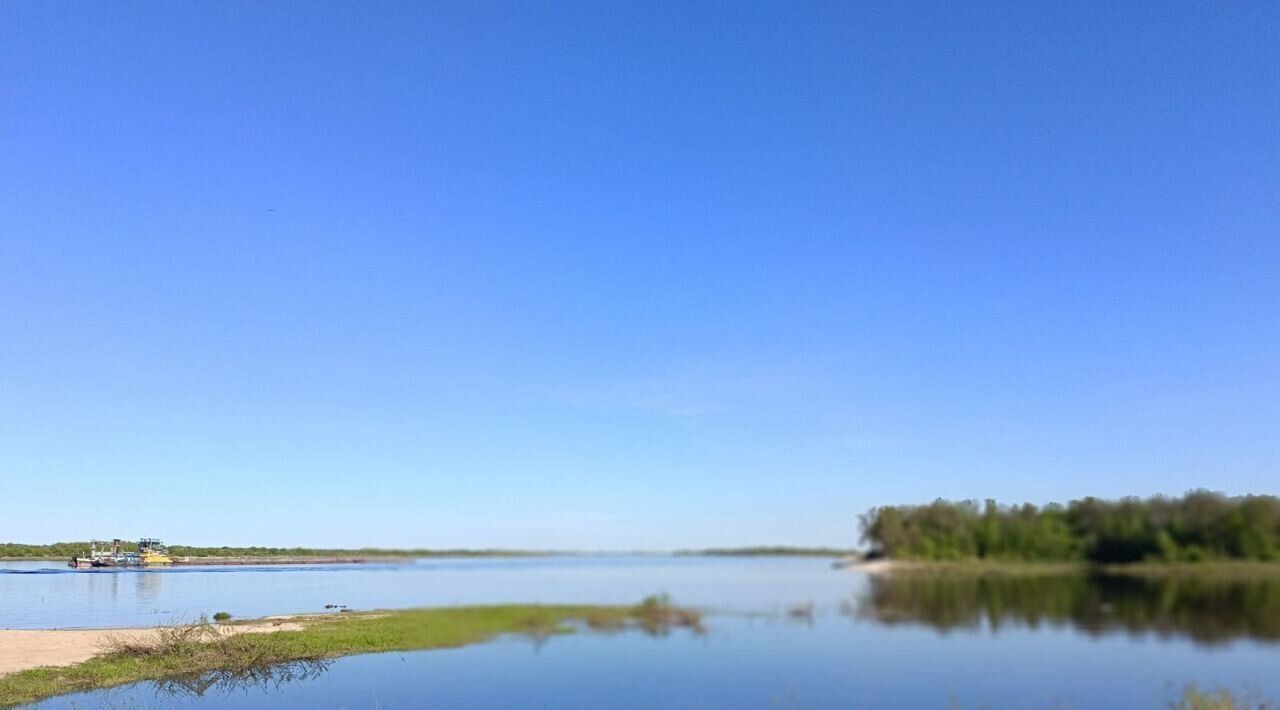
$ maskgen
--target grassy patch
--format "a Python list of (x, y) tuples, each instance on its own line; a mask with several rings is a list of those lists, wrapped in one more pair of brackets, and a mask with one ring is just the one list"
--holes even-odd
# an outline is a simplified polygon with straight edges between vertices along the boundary
[(647, 632), (653, 634), (664, 634), (672, 628), (688, 628), (697, 631), (702, 631), (700, 612), (680, 607), (673, 604), (667, 594), (648, 596), (637, 606), (629, 609), (629, 617), (637, 622)]
[(251, 676), (278, 664), (317, 661), (351, 654), (448, 648), (483, 642), (501, 634), (520, 633), (541, 637), (574, 631), (576, 621), (594, 629), (620, 629), (637, 626), (651, 633), (664, 633), (672, 627), (701, 628), (698, 612), (677, 607), (665, 597), (651, 597), (635, 607), (514, 605), (463, 607), (348, 614), (306, 619), (303, 629), (265, 633), (225, 634), (207, 621), (166, 629), (147, 642), (120, 640), (108, 645), (104, 654), (74, 666), (32, 669), (0, 678), (0, 706), (10, 706), (58, 695), (148, 680), (195, 678), (211, 673)]

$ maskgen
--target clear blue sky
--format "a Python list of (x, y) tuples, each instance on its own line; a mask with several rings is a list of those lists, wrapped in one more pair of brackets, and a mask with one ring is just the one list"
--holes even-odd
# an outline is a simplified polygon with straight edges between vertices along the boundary
[(1012, 502), (1209, 489), (1280, 493), (1280, 3), (1234, 3), (538, 3), (7, 2), (0, 7), (0, 541), (151, 535), (193, 544), (500, 546), (612, 549), (765, 543), (854, 544), (857, 513), (875, 504), (989, 496)]

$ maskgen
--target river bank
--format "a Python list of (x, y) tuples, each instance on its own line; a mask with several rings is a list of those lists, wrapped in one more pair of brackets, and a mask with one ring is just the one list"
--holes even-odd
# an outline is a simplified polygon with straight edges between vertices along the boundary
[(306, 556), (296, 557), (192, 557), (174, 561), (174, 566), (232, 566), (255, 565), (287, 565), (396, 563), (408, 562), (414, 558), (403, 556), (386, 555), (382, 556), (336, 557), (319, 556), (313, 557)]

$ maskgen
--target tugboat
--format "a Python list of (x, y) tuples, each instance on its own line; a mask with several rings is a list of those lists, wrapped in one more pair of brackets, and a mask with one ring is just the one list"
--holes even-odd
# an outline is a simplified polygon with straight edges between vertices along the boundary
[(144, 538), (138, 542), (139, 552), (142, 566), (148, 567), (157, 566), (168, 566), (172, 564), (173, 560), (169, 555), (167, 547), (158, 539)]
[(96, 540), (91, 542), (88, 556), (73, 556), (68, 563), (70, 567), (77, 568), (84, 568), (105, 567), (110, 565), (110, 561), (112, 554), (110, 547), (111, 543)]

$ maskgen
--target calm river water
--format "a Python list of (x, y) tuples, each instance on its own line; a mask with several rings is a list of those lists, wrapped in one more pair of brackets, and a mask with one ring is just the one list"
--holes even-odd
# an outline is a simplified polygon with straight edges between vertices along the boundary
[[(40, 707), (417, 708), (492, 708), (549, 707), (593, 708), (1164, 707), (1189, 683), (1280, 699), (1280, 582), (1058, 577), (1005, 579), (869, 578), (859, 573), (832, 570), (825, 559), (659, 557), (655, 556), (437, 560), (398, 565), (178, 569), (154, 571), (74, 572), (49, 563), (0, 563), (0, 629), (148, 625), (226, 610), (240, 617), (322, 610), (326, 603), (361, 609), (500, 602), (631, 603), (650, 593), (668, 592), (678, 603), (708, 608), (705, 635), (678, 630), (665, 636), (585, 633), (539, 640), (516, 637), (462, 649), (349, 657), (321, 665), (286, 667), (256, 679), (196, 678), (168, 684), (147, 683), (51, 700)], [(795, 607), (812, 603), (811, 614), (790, 613)]]

